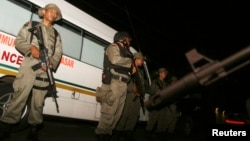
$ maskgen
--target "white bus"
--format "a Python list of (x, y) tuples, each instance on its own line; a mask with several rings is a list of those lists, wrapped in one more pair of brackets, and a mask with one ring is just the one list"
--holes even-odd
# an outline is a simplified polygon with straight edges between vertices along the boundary
[[(14, 41), (19, 29), (28, 21), (41, 21), (37, 13), (37, 9), (44, 6), (49, 3), (56, 3), (61, 9), (63, 19), (56, 23), (55, 27), (60, 34), (61, 34), (63, 47), (63, 54), (60, 65), (56, 73), (54, 74), (58, 95), (57, 101), (59, 106), (59, 113), (57, 113), (54, 100), (50, 97), (46, 98), (44, 109), (44, 115), (48, 115), (78, 119), (98, 121), (100, 116), (100, 104), (96, 100), (95, 94), (97, 86), (101, 86), (101, 78), (103, 63), (104, 48), (113, 41), (113, 37), (116, 31), (107, 25), (63, 0), (6, 0), (1, 1), (0, 12), (0, 76), (0, 115), (4, 114), (4, 110), (10, 99), (13, 92), (12, 87), (12, 82), (17, 72), (23, 58), (23, 57), (15, 48)], [(145, 115), (141, 114), (140, 120), (143, 121), (147, 120), (147, 112)], [(27, 105), (25, 110), (28, 111)], [(24, 117), (27, 112), (24, 112)]]

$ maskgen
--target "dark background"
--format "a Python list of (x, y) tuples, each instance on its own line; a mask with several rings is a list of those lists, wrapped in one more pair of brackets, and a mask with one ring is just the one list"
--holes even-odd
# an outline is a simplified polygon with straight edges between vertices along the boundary
[(230, 1), (224, 2), (217, 2), (209, 1), (205, 2), (189, 1), (145, 1), (123, 0), (86, 0), (82, 1), (72, 0), (67, 0), (69, 2), (103, 22), (117, 30), (127, 30), (133, 37), (133, 41), (132, 45), (138, 50), (140, 50), (148, 57), (147, 61), (151, 70), (164, 66), (169, 69), (169, 71), (180, 77), (191, 71), (190, 67), (185, 57), (185, 52), (189, 51), (190, 49), (195, 48), (203, 54), (213, 59), (221, 60), (249, 44), (250, 34), (249, 35), (250, 28), (248, 4), (243, 2)]
[[(85, 0), (81, 1), (75, 0), (67, 0), (67, 1), (108, 25), (117, 30), (126, 30), (133, 36), (132, 46), (144, 53), (147, 58), (147, 63), (149, 67), (149, 71), (153, 72), (160, 67), (166, 67), (170, 73), (180, 78), (193, 71), (192, 70), (185, 56), (186, 52), (193, 48), (195, 48), (202, 54), (214, 60), (222, 60), (227, 57), (248, 46), (250, 42), (250, 14), (248, 2), (236, 1), (226, 1), (222, 2), (214, 1), (148, 1), (122, 0)], [(221, 105), (228, 109), (245, 110), (245, 100), (249, 93), (249, 76), (250, 68), (249, 66), (228, 76), (223, 80), (206, 89), (208, 97), (214, 105)]]

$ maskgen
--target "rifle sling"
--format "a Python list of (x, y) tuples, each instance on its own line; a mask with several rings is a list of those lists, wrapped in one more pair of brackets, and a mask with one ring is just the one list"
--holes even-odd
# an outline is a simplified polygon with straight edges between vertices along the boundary
[(42, 90), (48, 90), (49, 87), (48, 86), (46, 87), (35, 86), (34, 84), (33, 88), (35, 89)]
[[(54, 28), (53, 27), (54, 31), (55, 39), (54, 43), (54, 47), (52, 55), (53, 56), (55, 52), (55, 48), (57, 40), (58, 33), (56, 29)], [(40, 23), (36, 21), (32, 21), (31, 25), (32, 23), (32, 27), (33, 27), (39, 24)], [(31, 32), (30, 43), (32, 42), (33, 36), (33, 32)]]

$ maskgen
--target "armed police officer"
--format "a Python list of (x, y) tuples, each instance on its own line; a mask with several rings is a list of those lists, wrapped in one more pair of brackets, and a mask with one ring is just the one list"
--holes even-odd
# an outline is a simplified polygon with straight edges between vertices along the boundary
[[(103, 101), (101, 101), (101, 116), (97, 128), (94, 130), (99, 140), (105, 141), (106, 140), (110, 140), (112, 132), (121, 116), (123, 109), (126, 97), (127, 91), (127, 83), (130, 79), (132, 68), (132, 60), (133, 54), (129, 50), (130, 45), (131, 41), (131, 36), (126, 32), (120, 31), (115, 34), (114, 39), (114, 43), (112, 43), (107, 47), (105, 49), (104, 62), (104, 66), (102, 78), (102, 83), (101, 91), (107, 90), (107, 95), (104, 96)], [(98, 96), (98, 91), (97, 94)]]
[[(149, 115), (146, 127), (146, 130), (148, 134), (149, 135), (155, 134), (158, 139), (162, 139), (161, 137), (165, 134), (168, 126), (168, 122), (166, 118), (168, 113), (168, 107), (165, 107), (161, 109), (157, 109), (149, 111)], [(154, 79), (152, 82), (152, 84), (148, 90), (148, 92), (150, 95), (150, 97), (153, 96), (157, 95), (162, 89), (170, 85), (170, 84), (166, 82), (166, 77), (167, 79), (168, 71), (165, 69), (167, 68), (159, 68), (158, 71), (158, 78)]]
[(144, 74), (142, 69), (141, 67), (143, 66), (144, 58), (143, 54), (140, 52), (136, 52), (138, 53), (134, 53), (134, 58), (133, 56), (134, 63), (133, 63), (135, 67), (131, 79), (128, 84), (128, 90), (124, 107), (123, 112), (119, 121), (115, 129), (115, 140), (118, 141), (122, 138), (126, 140), (131, 140), (133, 136), (133, 132), (138, 121), (139, 120), (140, 112), (141, 107), (144, 108), (141, 102), (145, 103), (144, 102), (144, 97), (145, 93), (146, 85), (144, 78)]
[(31, 68), (37, 64), (41, 64), (40, 44), (40, 40), (31, 32), (33, 22), (27, 22), (20, 30), (16, 38), (15, 47), (20, 53), (24, 55), (24, 58), (20, 66), (19, 71), (13, 83), (14, 92), (13, 97), (4, 114), (0, 121), (0, 140), (5, 138), (10, 134), (12, 126), (20, 121), (21, 115), (29, 97), (31, 98), (30, 104), (30, 112), (28, 116), (28, 122), (31, 127), (30, 133), (28, 137), (34, 141), (38, 141), (38, 130), (43, 121), (43, 111), (44, 101), (47, 94), (49, 85), (48, 76), (46, 70), (50, 68), (55, 71), (59, 65), (62, 54), (62, 45), (60, 36), (53, 27), (53, 23), (61, 19), (62, 15), (60, 10), (57, 5), (51, 3), (42, 8), (38, 9), (38, 15), (42, 18), (41, 22), (37, 22), (35, 26), (41, 30), (43, 34), (43, 39), (44, 45), (47, 49), (49, 60), (49, 66), (42, 66), (35, 70)]

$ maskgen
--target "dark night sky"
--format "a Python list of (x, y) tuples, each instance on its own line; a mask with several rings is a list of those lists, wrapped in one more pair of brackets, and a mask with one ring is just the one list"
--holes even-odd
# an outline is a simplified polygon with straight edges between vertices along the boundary
[[(66, 0), (117, 30), (126, 30), (132, 34), (133, 40), (132, 44), (137, 50), (140, 49), (148, 59), (149, 70), (152, 71), (159, 67), (166, 67), (170, 72), (178, 77), (181, 77), (192, 71), (190, 66), (184, 54), (191, 49), (196, 48), (201, 53), (214, 60), (222, 60), (232, 54), (249, 45), (250, 41), (250, 14), (247, 2), (231, 1), (220, 2), (206, 1), (195, 2), (189, 1), (160, 1), (162, 2), (144, 1), (137, 2), (130, 0), (106, 0), (102, 1), (98, 0), (86, 0), (82, 1), (74, 0)], [(246, 67), (241, 71), (229, 76), (225, 80), (213, 87), (213, 95), (220, 93), (221, 97), (230, 101), (235, 99), (235, 94), (240, 99), (246, 97), (240, 93), (249, 93), (248, 86), (249, 70), (250, 67)]]
[(117, 30), (126, 30), (133, 35), (133, 41), (132, 45), (138, 50), (139, 48), (148, 58), (148, 63), (152, 70), (162, 66), (167, 67), (170, 71), (178, 76), (182, 76), (191, 71), (191, 69), (185, 57), (185, 52), (189, 51), (190, 49), (195, 48), (200, 52), (210, 58), (220, 60), (248, 45), (250, 40), (250, 23), (248, 19), (250, 16), (246, 3), (234, 2), (229, 1), (225, 2), (188, 2), (177, 1), (173, 2), (169, 1), (160, 2), (144, 1), (139, 3), (131, 0), (107, 0), (103, 1), (95, 0), (83, 0), (85, 1), (70, 0), (69, 2)]

